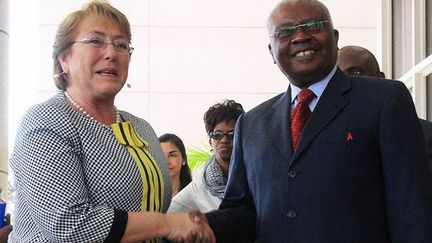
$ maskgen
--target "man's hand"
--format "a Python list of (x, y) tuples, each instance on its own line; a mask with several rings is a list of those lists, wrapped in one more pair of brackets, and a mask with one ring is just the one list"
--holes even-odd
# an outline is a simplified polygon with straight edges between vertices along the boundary
[(216, 241), (214, 234), (210, 228), (207, 223), (206, 217), (199, 212), (195, 211), (188, 214), (168, 214), (167, 219), (171, 229), (169, 235), (168, 233), (167, 239), (174, 242), (183, 243), (215, 243)]
[(197, 223), (206, 222), (204, 223), (208, 224), (208, 221), (206, 216), (199, 211), (197, 210), (192, 210), (194, 211), (190, 211), (189, 214), (190, 219), (194, 222)]

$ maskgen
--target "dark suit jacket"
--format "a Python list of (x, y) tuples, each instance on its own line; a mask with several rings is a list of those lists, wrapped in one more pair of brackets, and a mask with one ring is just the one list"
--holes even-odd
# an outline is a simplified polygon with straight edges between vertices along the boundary
[(426, 146), (426, 150), (430, 167), (432, 171), (432, 123), (426, 120), (420, 119), (419, 118), (420, 123), (423, 133), (425, 140)]
[(256, 235), (258, 242), (317, 242), (321, 243), (348, 242), (411, 242), (432, 242), (432, 176), (427, 164), (421, 129), (409, 92), (400, 81), (377, 81), (371, 78), (349, 77), (338, 70), (328, 84), (306, 126), (296, 151), (292, 152), (290, 136), (290, 90), (262, 104), (240, 117), (236, 125), (234, 147), (225, 197), (218, 211), (207, 213), (209, 223), (220, 242), (236, 242), (236, 238)]

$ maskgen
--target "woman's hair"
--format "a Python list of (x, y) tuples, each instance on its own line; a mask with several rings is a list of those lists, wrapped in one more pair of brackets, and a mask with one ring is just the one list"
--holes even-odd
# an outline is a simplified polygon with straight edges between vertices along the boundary
[(237, 103), (233, 100), (223, 100), (223, 101), (212, 106), (205, 112), (204, 117), (204, 121), (207, 134), (213, 131), (217, 124), (224, 122), (228, 122), (232, 121), (236, 122), (240, 115), (245, 112), (241, 104)]
[(180, 172), (180, 186), (179, 191), (183, 189), (185, 187), (190, 183), (192, 179), (190, 170), (188, 166), (187, 159), (186, 150), (184, 145), (182, 141), (179, 137), (174, 134), (167, 133), (162, 135), (158, 138), (158, 139), (160, 143), (169, 142), (170, 142), (176, 146), (179, 150), (181, 154), (183, 160), (185, 164), (183, 166), (183, 163)]
[(54, 65), (53, 76), (56, 87), (61, 90), (66, 90), (67, 83), (66, 76), (63, 72), (59, 59), (60, 55), (68, 51), (74, 40), (77, 29), (86, 17), (97, 14), (108, 17), (119, 24), (123, 33), (127, 38), (130, 45), (131, 37), (130, 25), (125, 15), (111, 5), (107, 1), (101, 0), (94, 0), (83, 6), (81, 10), (70, 13), (60, 24), (57, 31), (53, 48), (53, 56)]

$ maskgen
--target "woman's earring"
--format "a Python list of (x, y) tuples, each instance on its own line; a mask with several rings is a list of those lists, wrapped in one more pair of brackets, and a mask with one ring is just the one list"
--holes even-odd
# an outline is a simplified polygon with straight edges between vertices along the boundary
[(182, 166), (186, 165), (186, 162), (183, 161), (182, 165), (184, 165)]
[(62, 72), (58, 74), (54, 74), (53, 77), (55, 78), (59, 78), (61, 76), (66, 74), (63, 70)]

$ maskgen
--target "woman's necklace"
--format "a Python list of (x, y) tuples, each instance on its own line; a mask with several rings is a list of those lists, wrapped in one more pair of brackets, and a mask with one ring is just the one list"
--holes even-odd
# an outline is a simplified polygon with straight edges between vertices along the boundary
[[(70, 96), (66, 90), (65, 92), (64, 92), (67, 99), (75, 108), (85, 116), (92, 120), (96, 121), (97, 122), (102, 125), (106, 126), (106, 125), (101, 123), (98, 121), (93, 117), (81, 106), (74, 101)], [(115, 117), (116, 123), (121, 123), (122, 121), (120, 114), (116, 107), (114, 105), (115, 113)]]

